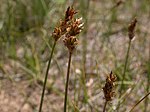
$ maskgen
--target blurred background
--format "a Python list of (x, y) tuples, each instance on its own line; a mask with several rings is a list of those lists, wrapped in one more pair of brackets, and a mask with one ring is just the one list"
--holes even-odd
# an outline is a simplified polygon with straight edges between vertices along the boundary
[[(122, 100), (121, 108), (120, 112), (128, 112), (135, 103), (149, 91), (150, 81), (150, 4), (150, 0), (0, 0), (0, 112), (37, 112), (39, 107), (40, 97), (42, 90), (43, 81), (45, 74), (48, 60), (54, 40), (51, 36), (54, 29), (58, 24), (60, 20), (64, 18), (65, 12), (68, 6), (73, 6), (78, 12), (77, 17), (83, 17), (84, 29), (78, 37), (80, 43), (77, 47), (73, 55), (70, 78), (69, 85), (69, 93), (68, 112), (101, 112), (105, 101), (102, 88), (105, 84), (105, 79), (111, 70), (117, 77), (114, 99), (107, 105), (108, 112), (115, 112), (118, 101)], [(46, 88), (46, 94), (43, 107), (43, 112), (62, 112), (63, 106), (65, 82), (68, 57), (68, 52), (61, 39), (56, 46), (49, 74), (48, 82)], [(127, 29), (130, 22), (135, 16), (137, 19), (137, 24), (135, 37), (131, 44), (129, 59), (126, 73), (125, 82), (126, 88), (124, 93), (120, 99), (119, 96), (119, 89), (121, 81), (129, 39)], [(150, 101), (147, 97), (133, 112), (150, 112)]]

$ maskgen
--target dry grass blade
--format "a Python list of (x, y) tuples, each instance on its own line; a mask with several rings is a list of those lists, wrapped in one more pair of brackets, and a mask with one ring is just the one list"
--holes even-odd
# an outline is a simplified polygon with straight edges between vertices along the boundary
[(138, 105), (146, 98), (150, 95), (150, 92), (148, 93), (140, 100), (133, 106), (129, 112), (132, 112), (135, 108), (137, 105)]

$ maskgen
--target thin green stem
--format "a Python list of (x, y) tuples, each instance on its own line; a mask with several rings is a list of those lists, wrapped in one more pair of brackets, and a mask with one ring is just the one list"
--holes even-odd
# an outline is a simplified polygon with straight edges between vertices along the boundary
[(67, 75), (65, 89), (65, 94), (64, 107), (64, 112), (68, 111), (67, 110), (67, 101), (68, 89), (69, 77), (70, 69), (71, 59), (72, 53), (70, 51), (69, 56), (68, 67), (67, 71)]
[[(83, 16), (85, 19), (84, 28), (85, 26), (83, 34), (87, 37), (88, 35), (88, 18), (89, 20), (88, 16), (88, 12), (90, 11), (88, 11), (90, 7), (90, 0), (87, 0), (87, 2), (83, 1), (81, 1), (81, 4), (83, 8), (82, 10), (83, 14)], [(87, 39), (83, 39), (83, 45), (82, 43), (83, 47), (82, 45), (83, 49), (83, 54), (82, 58), (83, 62), (83, 67), (84, 73), (86, 73), (86, 61), (87, 47)], [(86, 78), (86, 74), (84, 74), (82, 75), (85, 75), (85, 79)], [(85, 10), (86, 8), (86, 12)]]
[[(123, 72), (123, 76), (121, 81), (121, 85), (119, 99), (120, 99), (124, 88), (124, 84), (123, 83), (125, 79), (126, 72), (128, 61), (129, 55), (131, 44), (131, 39), (130, 39), (128, 44), (128, 48), (125, 60), (124, 71)], [(119, 112), (120, 102), (120, 100), (118, 104), (117, 111)]]
[(41, 97), (40, 105), (39, 110), (39, 112), (42, 112), (42, 108), (44, 97), (46, 85), (48, 76), (48, 72), (50, 67), (51, 62), (54, 51), (54, 49), (56, 45), (56, 40), (53, 45), (52, 50), (50, 55), (48, 64), (47, 68), (44, 82), (43, 89)]
[(130, 38), (129, 43), (127, 53), (125, 61), (124, 72), (123, 73), (123, 77), (121, 83), (121, 89), (120, 93), (122, 94), (122, 90), (124, 89), (124, 85), (123, 82), (125, 78), (127, 66), (129, 55), (131, 43), (131, 39)]
[(137, 105), (138, 105), (146, 98), (150, 95), (150, 92), (148, 93), (140, 100), (133, 106), (129, 112), (132, 112)]
[[(81, 76), (83, 88), (84, 94), (83, 102), (85, 103), (89, 102), (87, 101), (88, 99), (88, 97), (86, 85), (86, 64), (87, 58), (86, 60), (87, 50), (87, 39), (83, 39), (82, 41), (83, 45), (82, 43), (83, 47), (82, 45), (83, 49), (82, 62), (83, 67), (82, 70), (82, 76)], [(90, 0), (87, 0), (87, 2), (83, 1), (81, 1), (81, 4), (83, 8), (82, 7), (83, 11), (82, 9), (83, 15), (84, 19), (85, 17), (85, 22), (84, 26), (85, 26), (83, 34), (87, 37), (88, 35), (88, 18), (89, 20), (88, 16), (88, 12), (90, 11), (88, 11), (90, 7)], [(86, 12), (85, 10), (86, 8)]]
[(103, 112), (107, 111), (106, 110), (107, 101), (105, 101), (104, 108), (103, 107)]

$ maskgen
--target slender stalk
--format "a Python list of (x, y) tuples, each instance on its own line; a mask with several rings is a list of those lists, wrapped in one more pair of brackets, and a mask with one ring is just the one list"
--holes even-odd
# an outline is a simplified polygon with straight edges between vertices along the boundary
[[(83, 47), (82, 45), (83, 50), (82, 59), (82, 66), (83, 64), (82, 68), (83, 66), (82, 71), (82, 76), (81, 76), (83, 87), (84, 95), (83, 102), (85, 103), (89, 102), (87, 101), (88, 99), (88, 97), (86, 85), (86, 70), (87, 72), (86, 68), (86, 64), (87, 58), (86, 60), (87, 50), (87, 39), (83, 39), (82, 41), (83, 45), (82, 43)], [(82, 3), (81, 4), (83, 8), (82, 9), (83, 16), (85, 19), (84, 27), (84, 31), (83, 33), (87, 38), (88, 34), (88, 18), (89, 20), (88, 16), (88, 12), (90, 11), (88, 11), (90, 7), (90, 0), (88, 0), (85, 2), (84, 0), (80, 2)], [(86, 8), (86, 12), (85, 10)]]
[[(146, 64), (148, 73), (147, 74), (147, 85), (146, 92), (150, 91), (149, 90), (150, 80), (150, 41), (149, 44), (149, 59), (147, 60), (149, 60)], [(149, 98), (146, 98), (145, 101), (145, 105), (144, 112), (147, 112), (147, 110)]]
[[(123, 72), (123, 76), (121, 81), (121, 85), (119, 99), (120, 99), (124, 88), (124, 84), (123, 83), (125, 79), (126, 72), (127, 66), (129, 55), (131, 44), (131, 39), (130, 39), (128, 44), (128, 48), (125, 60), (124, 71)], [(120, 100), (118, 104), (117, 111), (119, 112), (120, 102)]]
[[(81, 3), (84, 5), (82, 6), (86, 8), (86, 12), (84, 8), (83, 10), (83, 15), (85, 19), (85, 24), (84, 22), (85, 29), (83, 33), (84, 33), (84, 36), (85, 34), (87, 38), (88, 33), (87, 35), (88, 31), (88, 11), (90, 7), (90, 0), (87, 0), (86, 5), (83, 0)], [(87, 39), (83, 39), (83, 58), (82, 56), (83, 60), (83, 67), (84, 73), (86, 73), (86, 61), (87, 47)], [(85, 75), (84, 77), (86, 78), (86, 75), (87, 74), (82, 74)], [(87, 6), (84, 6), (85, 5)]]
[(67, 71), (67, 75), (65, 89), (65, 94), (64, 107), (64, 112), (68, 111), (67, 110), (67, 101), (68, 89), (69, 77), (70, 69), (71, 59), (72, 53), (70, 51), (69, 56), (68, 67)]
[(44, 82), (43, 89), (41, 97), (40, 105), (39, 110), (39, 112), (42, 112), (42, 108), (44, 97), (46, 85), (48, 76), (48, 72), (50, 67), (51, 62), (54, 51), (54, 49), (56, 45), (56, 40), (53, 45), (52, 50), (50, 55), (48, 64), (47, 68)]
[(106, 106), (108, 101), (106, 100), (104, 105), (103, 112), (107, 111), (106, 110)]
[(130, 38), (128, 45), (129, 43), (128, 47), (127, 54), (126, 56), (124, 69), (123, 76), (121, 83), (121, 89), (120, 93), (122, 94), (122, 90), (124, 89), (124, 85), (123, 82), (125, 78), (127, 66), (129, 55), (131, 43), (131, 39)]
[(146, 98), (150, 95), (150, 92), (148, 93), (140, 100), (133, 106), (129, 112), (132, 112), (137, 105), (138, 105)]

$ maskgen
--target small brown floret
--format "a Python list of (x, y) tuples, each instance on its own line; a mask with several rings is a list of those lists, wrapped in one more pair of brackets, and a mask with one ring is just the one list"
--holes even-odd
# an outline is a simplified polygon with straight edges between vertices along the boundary
[(64, 38), (63, 42), (64, 40), (64, 45), (68, 48), (69, 52), (71, 52), (72, 53), (78, 43), (78, 41), (76, 37), (72, 36), (71, 36), (67, 38)]
[(135, 35), (135, 32), (134, 32), (137, 21), (136, 17), (129, 25), (128, 30), (128, 35), (130, 40), (132, 40)]
[(114, 87), (114, 83), (116, 80), (116, 76), (112, 74), (112, 71), (109, 75), (108, 77), (107, 75), (105, 86), (104, 85), (103, 90), (106, 101), (111, 101), (113, 96), (114, 96), (115, 92), (113, 91)]
[(68, 7), (65, 15), (65, 21), (67, 22), (71, 20), (73, 18), (74, 14), (76, 14), (78, 12), (74, 10), (73, 7)]

